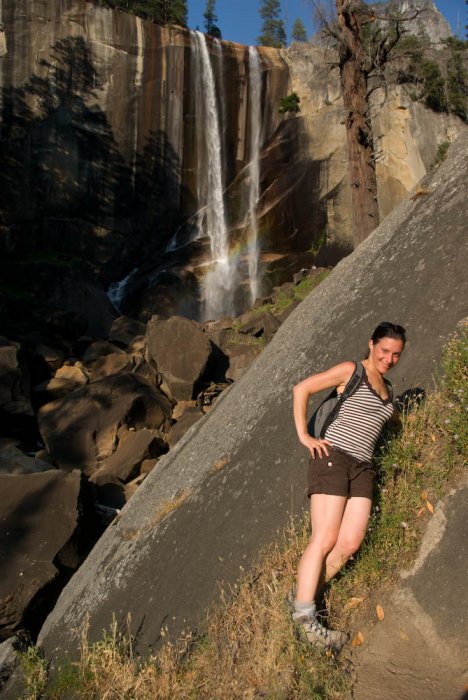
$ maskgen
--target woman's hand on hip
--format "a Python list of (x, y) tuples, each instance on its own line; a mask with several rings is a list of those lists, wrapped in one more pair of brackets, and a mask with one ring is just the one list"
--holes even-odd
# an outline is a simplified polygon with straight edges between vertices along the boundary
[(325, 456), (329, 456), (328, 447), (332, 446), (328, 440), (317, 438), (307, 435), (301, 441), (302, 444), (309, 449), (310, 452), (313, 459), (317, 457), (321, 458)]

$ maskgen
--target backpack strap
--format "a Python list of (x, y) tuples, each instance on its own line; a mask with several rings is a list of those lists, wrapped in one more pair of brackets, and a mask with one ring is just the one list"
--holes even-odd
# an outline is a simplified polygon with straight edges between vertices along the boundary
[(393, 387), (390, 381), (384, 377), (385, 378), (383, 378), (386, 385), (389, 396), (390, 401), (393, 402), (394, 396)]
[(320, 430), (320, 437), (324, 436), (327, 429), (335, 419), (344, 401), (352, 395), (358, 388), (362, 380), (364, 373), (364, 368), (361, 362), (357, 363), (355, 361), (355, 369), (344, 389), (342, 393), (338, 395), (332, 408), (328, 414)]
[(339, 398), (341, 403), (352, 395), (357, 389), (363, 377), (364, 373), (364, 368), (361, 362), (357, 362), (359, 363), (355, 363), (355, 369), (351, 377), (345, 387)]

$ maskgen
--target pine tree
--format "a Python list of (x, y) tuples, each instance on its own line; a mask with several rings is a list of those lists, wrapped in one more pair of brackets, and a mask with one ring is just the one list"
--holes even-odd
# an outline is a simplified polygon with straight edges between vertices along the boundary
[(293, 24), (292, 31), (291, 40), (299, 42), (306, 42), (308, 38), (306, 30), (304, 24), (300, 18), (296, 18)]
[(280, 0), (263, 0), (259, 12), (263, 20), (262, 29), (262, 34), (257, 38), (260, 45), (271, 46), (279, 48), (286, 44), (286, 35), (284, 21), (280, 19), (281, 9)]
[(448, 62), (447, 71), (447, 89), (448, 105), (451, 112), (455, 114), (464, 121), (468, 123), (468, 73), (465, 67), (466, 61), (462, 53), (468, 49), (467, 43), (457, 38), (452, 37), (446, 40), (446, 44), (451, 50), (451, 56)]
[(216, 23), (218, 22), (218, 18), (215, 11), (216, 0), (207, 0), (206, 7), (204, 14), (205, 24), (205, 32), (208, 34), (217, 38), (221, 38), (221, 32), (219, 28)]

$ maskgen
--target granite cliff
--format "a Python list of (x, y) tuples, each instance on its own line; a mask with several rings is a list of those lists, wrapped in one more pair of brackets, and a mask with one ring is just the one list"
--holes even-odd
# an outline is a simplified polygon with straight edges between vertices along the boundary
[[(105, 336), (115, 313), (103, 294), (112, 285), (113, 301), (145, 322), (154, 312), (166, 316), (176, 312), (198, 318), (209, 294), (204, 283), (209, 277), (214, 286), (213, 297), (231, 298), (220, 308), (212, 304), (206, 311), (207, 316), (242, 310), (254, 297), (311, 263), (332, 264), (352, 250), (344, 125), (337, 68), (333, 70), (333, 53), (321, 48), (294, 44), (288, 50), (256, 49), (206, 38), (180, 28), (163, 28), (130, 15), (97, 6), (83, 0), (7, 0), (3, 3), (0, 48), (2, 99), (1, 197), (2, 209), (0, 248), (7, 263), (2, 271), (7, 290), (4, 312), (13, 326), (18, 316), (27, 316), (30, 305), (73, 311), (85, 320), (89, 332)], [(439, 143), (451, 140), (462, 127), (458, 118), (434, 114), (410, 99), (401, 85), (376, 104), (375, 131), (380, 147), (378, 165), (380, 215), (385, 216), (410, 191), (431, 166)], [(295, 116), (278, 114), (279, 101), (293, 90), (301, 97), (301, 111)], [(210, 221), (210, 215), (223, 202), (225, 221)], [(259, 260), (249, 268), (246, 251), (255, 249)], [(228, 270), (227, 279), (219, 279), (219, 259)], [(207, 143), (215, 130), (220, 143)], [(208, 193), (217, 191), (217, 199), (210, 204)], [(212, 156), (220, 150), (219, 164)]]

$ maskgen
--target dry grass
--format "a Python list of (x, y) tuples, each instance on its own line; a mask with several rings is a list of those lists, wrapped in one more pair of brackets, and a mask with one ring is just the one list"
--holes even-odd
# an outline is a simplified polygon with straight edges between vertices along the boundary
[[(55, 699), (62, 698), (159, 700), (180, 699), (220, 700), (268, 698), (272, 700), (305, 699), (341, 700), (350, 696), (351, 680), (344, 665), (329, 654), (315, 650), (299, 641), (294, 635), (283, 600), (294, 579), (298, 561), (310, 533), (305, 520), (289, 527), (281, 538), (262, 553), (258, 566), (230, 590), (222, 593), (220, 602), (209, 613), (205, 637), (196, 640), (188, 636), (176, 645), (168, 644), (155, 656), (142, 660), (134, 655), (130, 636), (119, 637), (116, 626), (97, 644), (89, 645), (84, 633), (80, 663), (63, 668), (45, 690), (28, 696), (32, 700), (41, 697)], [(468, 336), (466, 332), (463, 338), (448, 345), (444, 362), (446, 376), (439, 389), (418, 408), (404, 416), (401, 433), (388, 439), (379, 456), (380, 477), (370, 530), (358, 556), (331, 585), (328, 594), (332, 622), (351, 630), (355, 613), (373, 590), (392, 581), (400, 568), (414, 557), (424, 526), (452, 476), (466, 464), (468, 440), (466, 414), (468, 407)]]
[(144, 661), (134, 656), (130, 634), (119, 636), (116, 622), (101, 642), (89, 644), (84, 630), (79, 664), (66, 664), (56, 675), (42, 695), (30, 695), (29, 699), (44, 697), (56, 700), (66, 697), (73, 691), (73, 697), (91, 699), (184, 700), (188, 698), (230, 700), (234, 698), (304, 698), (344, 698), (349, 681), (333, 656), (319, 652), (302, 643), (294, 636), (284, 598), (294, 579), (298, 559), (308, 537), (308, 525), (287, 527), (285, 536), (264, 553), (258, 566), (230, 590), (222, 592), (220, 601), (208, 615), (208, 624), (205, 636), (196, 640), (188, 635), (177, 644), (169, 643), (156, 655)]

